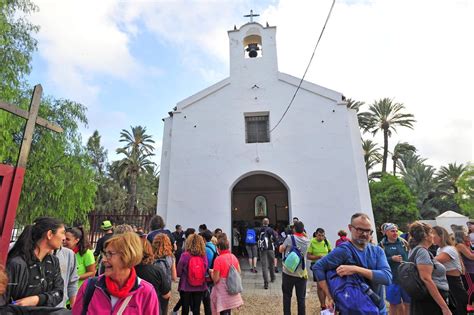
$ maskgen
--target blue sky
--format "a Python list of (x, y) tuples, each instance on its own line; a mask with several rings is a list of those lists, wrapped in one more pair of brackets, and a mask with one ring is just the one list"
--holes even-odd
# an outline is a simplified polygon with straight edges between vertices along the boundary
[[(157, 156), (154, 160), (159, 164), (163, 117), (181, 100), (228, 76), (228, 31), (247, 22), (243, 16), (251, 9), (260, 14), (255, 21), (277, 26), (279, 70), (301, 78), (331, 4), (329, 0), (229, 1), (71, 1), (37, 0), (40, 11), (32, 17), (33, 22), (40, 25), (38, 52), (34, 56), (30, 84), (41, 83), (46, 94), (78, 101), (88, 107), (89, 128), (81, 130), (85, 142), (96, 128), (101, 135), (111, 160), (118, 159), (114, 152), (119, 145), (119, 130), (138, 125), (145, 126), (157, 143)], [(430, 164), (437, 166), (456, 161), (462, 163), (473, 160), (473, 103), (471, 95), (474, 69), (474, 43), (468, 38), (474, 38), (474, 1), (464, 0), (349, 0), (337, 2), (318, 51), (306, 79), (317, 84), (341, 92), (346, 96), (370, 103), (379, 98), (389, 97), (405, 104), (408, 111), (414, 113), (418, 121), (414, 131), (403, 130), (391, 140), (391, 147), (399, 140), (413, 143)]]

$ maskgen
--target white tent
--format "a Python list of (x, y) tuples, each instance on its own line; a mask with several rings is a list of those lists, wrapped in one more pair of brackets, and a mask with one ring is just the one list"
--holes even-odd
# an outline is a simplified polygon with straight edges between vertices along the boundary
[(436, 217), (436, 225), (439, 226), (443, 227), (450, 233), (452, 232), (451, 227), (452, 224), (464, 226), (466, 226), (466, 224), (469, 220), (469, 218), (461, 214), (457, 213), (453, 211), (447, 211), (443, 213)]

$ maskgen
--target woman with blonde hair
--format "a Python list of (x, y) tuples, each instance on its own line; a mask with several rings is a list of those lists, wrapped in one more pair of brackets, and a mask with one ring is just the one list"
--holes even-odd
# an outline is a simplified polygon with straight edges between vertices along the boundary
[(437, 254), (435, 258), (438, 262), (442, 263), (446, 269), (446, 276), (451, 294), (456, 303), (456, 314), (462, 315), (468, 313), (466, 312), (467, 300), (467, 293), (462, 281), (461, 276), (464, 271), (460, 255), (454, 246), (454, 244), (447, 230), (439, 226), (433, 227), (434, 232), (433, 239), (433, 243), (439, 247), (437, 250)]
[(416, 299), (412, 298), (410, 306), (410, 314), (423, 315), (433, 315), (437, 314), (448, 315), (452, 314), (447, 304), (449, 293), (449, 286), (446, 277), (446, 268), (439, 262), (433, 259), (428, 249), (433, 243), (433, 228), (428, 224), (416, 221), (410, 225), (409, 230), (410, 240), (409, 244), (412, 249), (409, 254), (408, 260), (414, 262), (417, 268), (420, 278), (426, 287), (428, 292), (428, 296), (422, 299)]
[(235, 255), (230, 252), (229, 241), (226, 234), (224, 232), (218, 236), (217, 248), (218, 248), (219, 255), (215, 260), (213, 269), (210, 269), (211, 276), (214, 282), (214, 286), (211, 295), (212, 314), (231, 315), (231, 310), (239, 307), (243, 305), (243, 301), (240, 293), (232, 295), (228, 293), (226, 282), (231, 264), (240, 274), (241, 272), (239, 262)]
[[(143, 247), (142, 242), (136, 233), (132, 232), (128, 232), (111, 237), (105, 243), (103, 257), (103, 264), (105, 268), (105, 273), (97, 278), (90, 278), (81, 287), (79, 291), (72, 311), (73, 315), (92, 314), (121, 314), (125, 315), (150, 314), (159, 314), (159, 310), (158, 299), (154, 287), (148, 282), (138, 277), (135, 268), (143, 260)], [(92, 295), (86, 297), (86, 292), (89, 292), (92, 288)]]
[[(169, 238), (166, 234), (161, 233), (157, 234), (153, 240), (152, 249), (153, 249), (154, 265), (164, 271), (166, 275), (166, 282), (171, 286), (172, 281), (176, 281), (177, 277), (175, 259), (172, 251), (173, 247)], [(163, 314), (167, 314), (169, 298), (163, 298), (158, 296), (160, 303), (160, 309)]]
[(183, 253), (177, 266), (177, 274), (180, 278), (178, 288), (180, 292), (182, 307), (182, 314), (188, 314), (191, 304), (193, 314), (199, 314), (201, 302), (204, 294), (208, 288), (205, 279), (206, 273), (208, 266), (208, 262), (205, 249), (205, 243), (203, 238), (200, 235), (192, 234), (187, 237), (185, 245), (185, 252)]

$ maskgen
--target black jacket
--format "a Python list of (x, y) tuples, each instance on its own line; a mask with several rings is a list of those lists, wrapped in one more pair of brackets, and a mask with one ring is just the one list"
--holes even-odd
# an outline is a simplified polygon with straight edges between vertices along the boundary
[(9, 281), (6, 295), (8, 303), (25, 297), (39, 295), (39, 301), (38, 306), (55, 306), (62, 302), (64, 286), (63, 279), (61, 275), (60, 267), (58, 258), (48, 253), (41, 262), (35, 258), (31, 261), (27, 262), (23, 257), (17, 256), (8, 260), (7, 265), (7, 270)]

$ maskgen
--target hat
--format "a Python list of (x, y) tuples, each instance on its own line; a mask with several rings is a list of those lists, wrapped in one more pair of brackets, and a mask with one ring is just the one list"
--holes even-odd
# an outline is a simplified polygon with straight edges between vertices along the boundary
[(113, 228), (112, 223), (108, 220), (106, 220), (102, 222), (101, 227), (102, 230), (108, 230)]
[(383, 229), (383, 231), (384, 235), (387, 231), (394, 229), (398, 229), (397, 225), (393, 223), (386, 223), (382, 225)]

